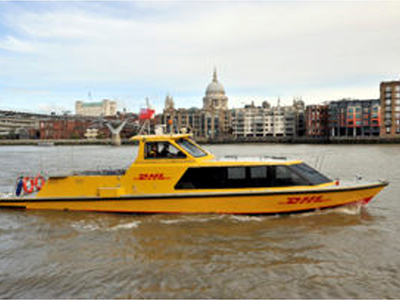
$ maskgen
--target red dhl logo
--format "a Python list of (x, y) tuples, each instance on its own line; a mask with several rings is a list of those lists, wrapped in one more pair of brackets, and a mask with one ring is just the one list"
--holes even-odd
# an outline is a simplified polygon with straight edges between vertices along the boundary
[(140, 175), (136, 178), (133, 179), (135, 180), (167, 180), (171, 178), (169, 177), (165, 177), (163, 173), (150, 173), (148, 174), (138, 174)]
[(323, 196), (321, 195), (316, 195), (318, 196), (313, 196), (295, 197), (288, 197), (286, 201), (282, 202), (279, 203), (281, 204), (301, 204), (318, 203), (331, 201), (331, 199), (323, 198)]

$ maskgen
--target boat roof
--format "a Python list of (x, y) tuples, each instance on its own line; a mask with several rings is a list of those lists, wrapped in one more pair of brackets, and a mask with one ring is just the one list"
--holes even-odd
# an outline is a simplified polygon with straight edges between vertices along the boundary
[(146, 140), (149, 141), (162, 141), (174, 139), (173, 140), (184, 138), (188, 138), (192, 137), (192, 134), (164, 134), (162, 135), (139, 135), (131, 137), (131, 140), (136, 141)]

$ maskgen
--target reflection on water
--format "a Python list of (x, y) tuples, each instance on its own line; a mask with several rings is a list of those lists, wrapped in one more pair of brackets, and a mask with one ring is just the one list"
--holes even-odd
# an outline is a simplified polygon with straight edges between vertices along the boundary
[[(376, 179), (385, 178), (391, 181), (390, 187), (382, 192), (367, 208), (351, 207), (313, 213), (284, 216), (182, 215), (139, 215), (0, 210), (0, 298), (7, 298), (351, 298), (397, 298), (400, 291), (399, 260), (400, 246), (398, 233), (399, 225), (398, 183), (400, 179), (398, 146), (343, 146), (223, 145), (208, 147), (217, 154), (269, 155), (295, 155), (311, 161), (314, 154), (327, 153), (321, 170), (334, 178), (354, 179), (353, 174), (361, 172), (365, 178)], [(1, 174), (0, 187), (3, 191), (12, 188), (13, 178), (21, 172), (32, 171), (42, 166), (51, 169), (89, 169), (127, 166), (133, 159), (132, 147), (55, 147), (51, 148), (10, 147), (0, 149)], [(71, 155), (71, 148), (73, 152), (73, 164), (62, 165), (62, 159)]]

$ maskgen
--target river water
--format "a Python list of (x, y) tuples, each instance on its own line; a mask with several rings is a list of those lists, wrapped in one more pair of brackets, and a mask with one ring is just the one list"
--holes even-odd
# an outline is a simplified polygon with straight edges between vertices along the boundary
[[(56, 212), (0, 210), (0, 298), (400, 298), (400, 145), (269, 145), (253, 144), (248, 145), (216, 145), (205, 147), (217, 155), (269, 155), (299, 157), (331, 177), (354, 181), (357, 173), (366, 181), (388, 179), (391, 185), (364, 209), (353, 207), (315, 213), (276, 217), (207, 215), (129, 215), (75, 212)], [(14, 146), (0, 148), (0, 192), (12, 191), (15, 178), (21, 174), (35, 174), (39, 170), (53, 171), (116, 168), (126, 168), (135, 158), (136, 147), (126, 146), (116, 148), (103, 146), (43, 147)]]

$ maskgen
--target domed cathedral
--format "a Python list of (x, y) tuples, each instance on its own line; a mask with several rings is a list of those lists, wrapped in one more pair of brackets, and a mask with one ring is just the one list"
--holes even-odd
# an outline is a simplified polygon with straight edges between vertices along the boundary
[(225, 90), (223, 85), (218, 81), (216, 68), (215, 70), (214, 68), (213, 78), (212, 82), (207, 86), (205, 98), (204, 96), (203, 101), (203, 109), (206, 110), (221, 110), (219, 109), (227, 110), (228, 108), (228, 98), (225, 94)]
[(228, 98), (225, 94), (225, 90), (223, 86), (218, 80), (216, 70), (214, 70), (212, 82), (208, 84), (205, 95), (203, 98), (203, 109), (194, 108), (194, 107), (188, 109), (184, 108), (175, 108), (174, 101), (172, 97), (168, 95), (166, 98), (162, 118), (162, 124), (165, 124), (167, 132), (178, 132), (185, 128), (185, 131), (193, 133), (194, 137), (207, 139), (223, 138), (232, 131), (232, 117), (231, 113), (228, 109)]
[(225, 137), (231, 131), (232, 123), (232, 116), (228, 108), (228, 97), (226, 96), (224, 86), (218, 81), (216, 68), (214, 70), (212, 82), (208, 84), (206, 91), (205, 97), (203, 99), (203, 108), (204, 114), (202, 130), (202, 135), (209, 139), (221, 138)]

